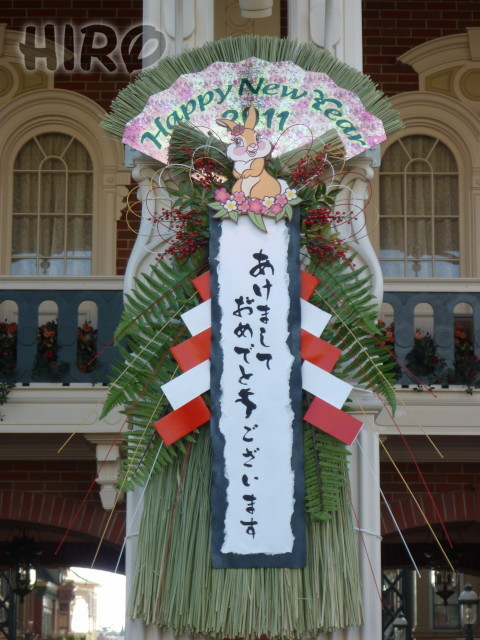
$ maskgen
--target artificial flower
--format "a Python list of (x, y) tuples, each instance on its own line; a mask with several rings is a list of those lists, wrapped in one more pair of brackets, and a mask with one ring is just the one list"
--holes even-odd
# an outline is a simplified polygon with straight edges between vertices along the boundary
[(262, 200), (262, 204), (268, 209), (275, 203), (275, 198), (271, 196), (267, 196)]
[(231, 212), (237, 209), (237, 205), (234, 199), (233, 198), (229, 198), (226, 202), (222, 203), (224, 204), (224, 208), (229, 212)]
[(220, 188), (222, 189), (217, 189), (215, 192), (215, 200), (222, 203), (223, 205), (231, 196), (231, 194), (224, 188)]

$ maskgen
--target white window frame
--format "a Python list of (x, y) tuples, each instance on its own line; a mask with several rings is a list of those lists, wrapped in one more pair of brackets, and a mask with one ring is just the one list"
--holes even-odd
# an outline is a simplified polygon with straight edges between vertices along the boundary
[[(403, 262), (403, 271), (408, 270), (408, 265), (417, 262), (431, 264), (432, 272), (436, 270), (436, 263), (448, 261), (445, 257), (436, 255), (435, 244), (435, 235), (436, 225), (444, 219), (455, 221), (460, 225), (460, 207), (447, 215), (443, 214), (438, 215), (434, 210), (436, 182), (435, 178), (443, 175), (454, 176), (457, 180), (457, 193), (458, 191), (458, 180), (459, 174), (457, 165), (456, 170), (442, 172), (432, 169), (431, 157), (440, 141), (438, 137), (423, 135), (422, 137), (432, 141), (432, 145), (425, 158), (412, 157), (404, 142), (417, 137), (408, 134), (396, 139), (395, 145), (399, 144), (404, 156), (402, 169), (395, 171), (385, 171), (380, 167), (379, 175), (380, 187), (383, 176), (392, 176), (400, 178), (403, 195), (403, 206), (394, 213), (384, 214), (380, 211), (379, 225), (381, 236), (382, 221), (393, 220), (399, 221), (402, 225), (403, 245), (404, 250), (403, 257), (388, 259), (380, 256), (380, 265), (387, 264), (393, 261), (398, 262)], [(426, 176), (431, 177), (431, 198), (432, 208), (429, 213), (410, 215), (407, 208), (408, 178), (414, 178), (418, 176)], [(415, 259), (408, 256), (409, 236), (409, 222), (421, 220), (430, 223), (432, 232), (431, 257)], [(423, 171), (410, 171), (410, 165), (415, 162), (423, 162), (428, 168)], [(380, 197), (380, 207), (384, 206)], [(457, 259), (451, 263), (459, 264)], [(392, 143), (387, 149), (393, 148)], [(404, 275), (400, 277), (414, 277)]]
[[(439, 139), (449, 148), (456, 160), (459, 174), (459, 199), (460, 225), (459, 230), (460, 252), (460, 269), (461, 277), (480, 277), (480, 256), (476, 249), (480, 244), (480, 146), (478, 142), (480, 135), (480, 121), (466, 106), (451, 97), (430, 92), (410, 92), (394, 96), (391, 100), (397, 110), (405, 127), (382, 144), (382, 153), (400, 138), (413, 135), (424, 135)], [(379, 171), (376, 171), (372, 184), (372, 201), (368, 209), (368, 227), (372, 243), (378, 255), (380, 244), (379, 215), (380, 208), (379, 195)]]
[(116, 223), (124, 206), (122, 199), (130, 182), (130, 172), (124, 166), (122, 143), (109, 139), (99, 125), (103, 112), (97, 103), (73, 91), (57, 89), (47, 89), (24, 94), (12, 100), (0, 110), (0, 120), (6, 124), (0, 128), (0, 192), (2, 196), (0, 207), (0, 224), (2, 239), (0, 246), (0, 273), (10, 274), (12, 228), (13, 170), (15, 159), (20, 150), (30, 139), (43, 133), (62, 133), (78, 139), (85, 147), (90, 155), (94, 170), (93, 196), (92, 275), (116, 275)]

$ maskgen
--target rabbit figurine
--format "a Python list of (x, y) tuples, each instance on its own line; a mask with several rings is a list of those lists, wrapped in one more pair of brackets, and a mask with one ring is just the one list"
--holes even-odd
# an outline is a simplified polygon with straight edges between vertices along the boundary
[(227, 146), (227, 157), (233, 161), (233, 175), (237, 180), (232, 189), (232, 193), (241, 192), (247, 197), (262, 199), (268, 196), (274, 197), (284, 190), (282, 182), (267, 173), (265, 166), (266, 159), (272, 151), (272, 145), (269, 140), (261, 138), (260, 134), (254, 130), (258, 120), (258, 110), (251, 105), (248, 110), (244, 125), (240, 125), (229, 119), (217, 119), (218, 124), (229, 129), (233, 137), (233, 142)]

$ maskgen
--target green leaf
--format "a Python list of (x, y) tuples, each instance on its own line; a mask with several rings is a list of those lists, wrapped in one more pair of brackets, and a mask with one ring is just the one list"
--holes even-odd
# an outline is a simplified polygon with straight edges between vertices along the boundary
[(259, 214), (256, 214), (250, 211), (249, 210), (248, 215), (250, 219), (259, 229), (263, 231), (267, 231), (266, 228), (263, 216)]

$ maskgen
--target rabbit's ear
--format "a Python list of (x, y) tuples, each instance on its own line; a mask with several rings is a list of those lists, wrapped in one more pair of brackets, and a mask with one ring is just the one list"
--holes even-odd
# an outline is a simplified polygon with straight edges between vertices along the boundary
[(236, 125), (236, 123), (231, 120), (227, 119), (217, 119), (216, 122), (219, 125), (229, 129), (231, 131)]
[(250, 129), (254, 129), (257, 123), (258, 119), (258, 111), (254, 106), (250, 106), (248, 110), (244, 125), (245, 125), (246, 128)]

